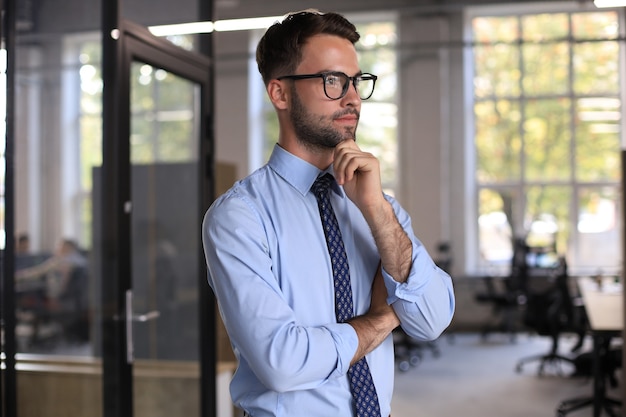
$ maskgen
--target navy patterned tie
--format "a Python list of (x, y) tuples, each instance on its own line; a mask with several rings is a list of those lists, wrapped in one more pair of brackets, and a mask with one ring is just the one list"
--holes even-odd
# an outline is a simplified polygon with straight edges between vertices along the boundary
[[(312, 190), (316, 196), (332, 265), (335, 293), (335, 309), (337, 322), (344, 322), (354, 316), (353, 300), (348, 262), (340, 229), (330, 202), (330, 185), (334, 182), (334, 178), (329, 174), (325, 174), (317, 179), (313, 185)], [(364, 357), (348, 369), (348, 376), (353, 397), (355, 401), (357, 417), (380, 417), (381, 415), (378, 398), (366, 358)]]

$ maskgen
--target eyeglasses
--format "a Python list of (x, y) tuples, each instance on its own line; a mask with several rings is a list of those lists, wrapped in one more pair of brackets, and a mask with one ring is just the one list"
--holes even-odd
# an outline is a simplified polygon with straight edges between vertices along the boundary
[(372, 96), (377, 78), (377, 76), (372, 74), (366, 73), (351, 77), (342, 72), (322, 72), (324, 73), (295, 75), (289, 75), (278, 77), (277, 80), (287, 79), (296, 80), (319, 78), (323, 79), (324, 94), (331, 100), (337, 100), (342, 98), (346, 95), (351, 84), (354, 86), (361, 100), (367, 100)]

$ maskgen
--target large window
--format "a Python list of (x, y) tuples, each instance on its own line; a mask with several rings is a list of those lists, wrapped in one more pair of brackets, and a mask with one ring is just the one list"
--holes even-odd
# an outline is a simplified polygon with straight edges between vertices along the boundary
[(397, 167), (398, 163), (397, 134), (397, 87), (396, 26), (394, 20), (356, 23), (357, 29), (362, 36), (358, 46), (361, 71), (376, 74), (378, 78), (373, 96), (368, 100), (362, 103), (361, 117), (357, 134), (357, 140), (360, 147), (378, 157), (381, 163), (381, 175), (383, 186), (387, 192), (393, 194), (397, 186)]
[(566, 257), (571, 270), (578, 273), (615, 272), (620, 266), (620, 145), (621, 123), (619, 16), (618, 11), (570, 12), (475, 16), (470, 20), (473, 36), (475, 153), (480, 257), (478, 264), (484, 268), (508, 268), (511, 259), (513, 238), (523, 238), (531, 246), (555, 245), (558, 252)]
[(71, 215), (80, 220), (77, 234), (82, 245), (86, 248), (90, 248), (92, 240), (93, 209), (92, 200), (93, 180), (92, 176), (93, 168), (102, 166), (102, 91), (103, 85), (101, 71), (101, 50), (99, 36), (92, 40), (85, 39), (79, 35), (74, 38), (76, 42), (72, 48), (68, 48), (66, 55), (71, 62), (68, 72), (72, 80), (77, 75), (75, 66), (79, 66), (78, 73), (80, 80), (80, 98), (78, 103), (73, 99), (76, 89), (76, 83), (66, 86), (65, 90), (69, 96), (67, 100), (77, 113), (80, 139), (78, 140), (80, 149), (78, 175), (80, 182), (77, 197), (79, 209)]

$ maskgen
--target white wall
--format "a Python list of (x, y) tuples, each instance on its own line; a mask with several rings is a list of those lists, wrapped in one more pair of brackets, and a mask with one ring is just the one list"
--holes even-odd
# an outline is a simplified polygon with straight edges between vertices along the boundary
[(219, 57), (216, 61), (215, 82), (215, 149), (216, 161), (236, 164), (238, 178), (245, 176), (249, 171), (248, 163), (249, 155), (248, 136), (253, 126), (249, 126), (248, 113), (249, 94), (248, 89), (248, 54), (249, 32), (217, 32), (215, 36), (215, 54)]
[[(442, 217), (447, 214), (441, 198), (446, 194), (447, 184), (442, 182), (442, 137), (443, 133), (441, 113), (442, 105), (446, 98), (441, 93), (445, 84), (441, 78), (441, 74), (447, 62), (441, 59), (442, 52), (438, 48), (426, 47), (409, 47), (400, 50), (399, 69), (399, 169), (399, 191), (397, 197), (412, 216), (414, 231), (431, 252), (439, 241), (444, 239), (442, 225), (448, 221)], [(400, 21), (400, 43), (409, 45), (430, 42), (438, 43), (446, 31), (446, 20), (442, 18), (425, 19), (411, 16), (403, 16)]]

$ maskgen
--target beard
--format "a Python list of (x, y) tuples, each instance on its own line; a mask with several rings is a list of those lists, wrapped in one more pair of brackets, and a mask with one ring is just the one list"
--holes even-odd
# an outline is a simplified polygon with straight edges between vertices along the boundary
[(359, 114), (356, 109), (347, 109), (336, 112), (330, 116), (316, 115), (309, 112), (303, 104), (294, 88), (292, 86), (292, 106), (290, 115), (290, 119), (299, 142), (308, 147), (314, 149), (326, 149), (333, 148), (341, 142), (347, 139), (352, 139), (356, 140), (356, 126), (352, 127), (348, 126), (343, 129), (337, 129), (332, 126), (332, 121), (347, 114), (355, 114), (358, 120)]

